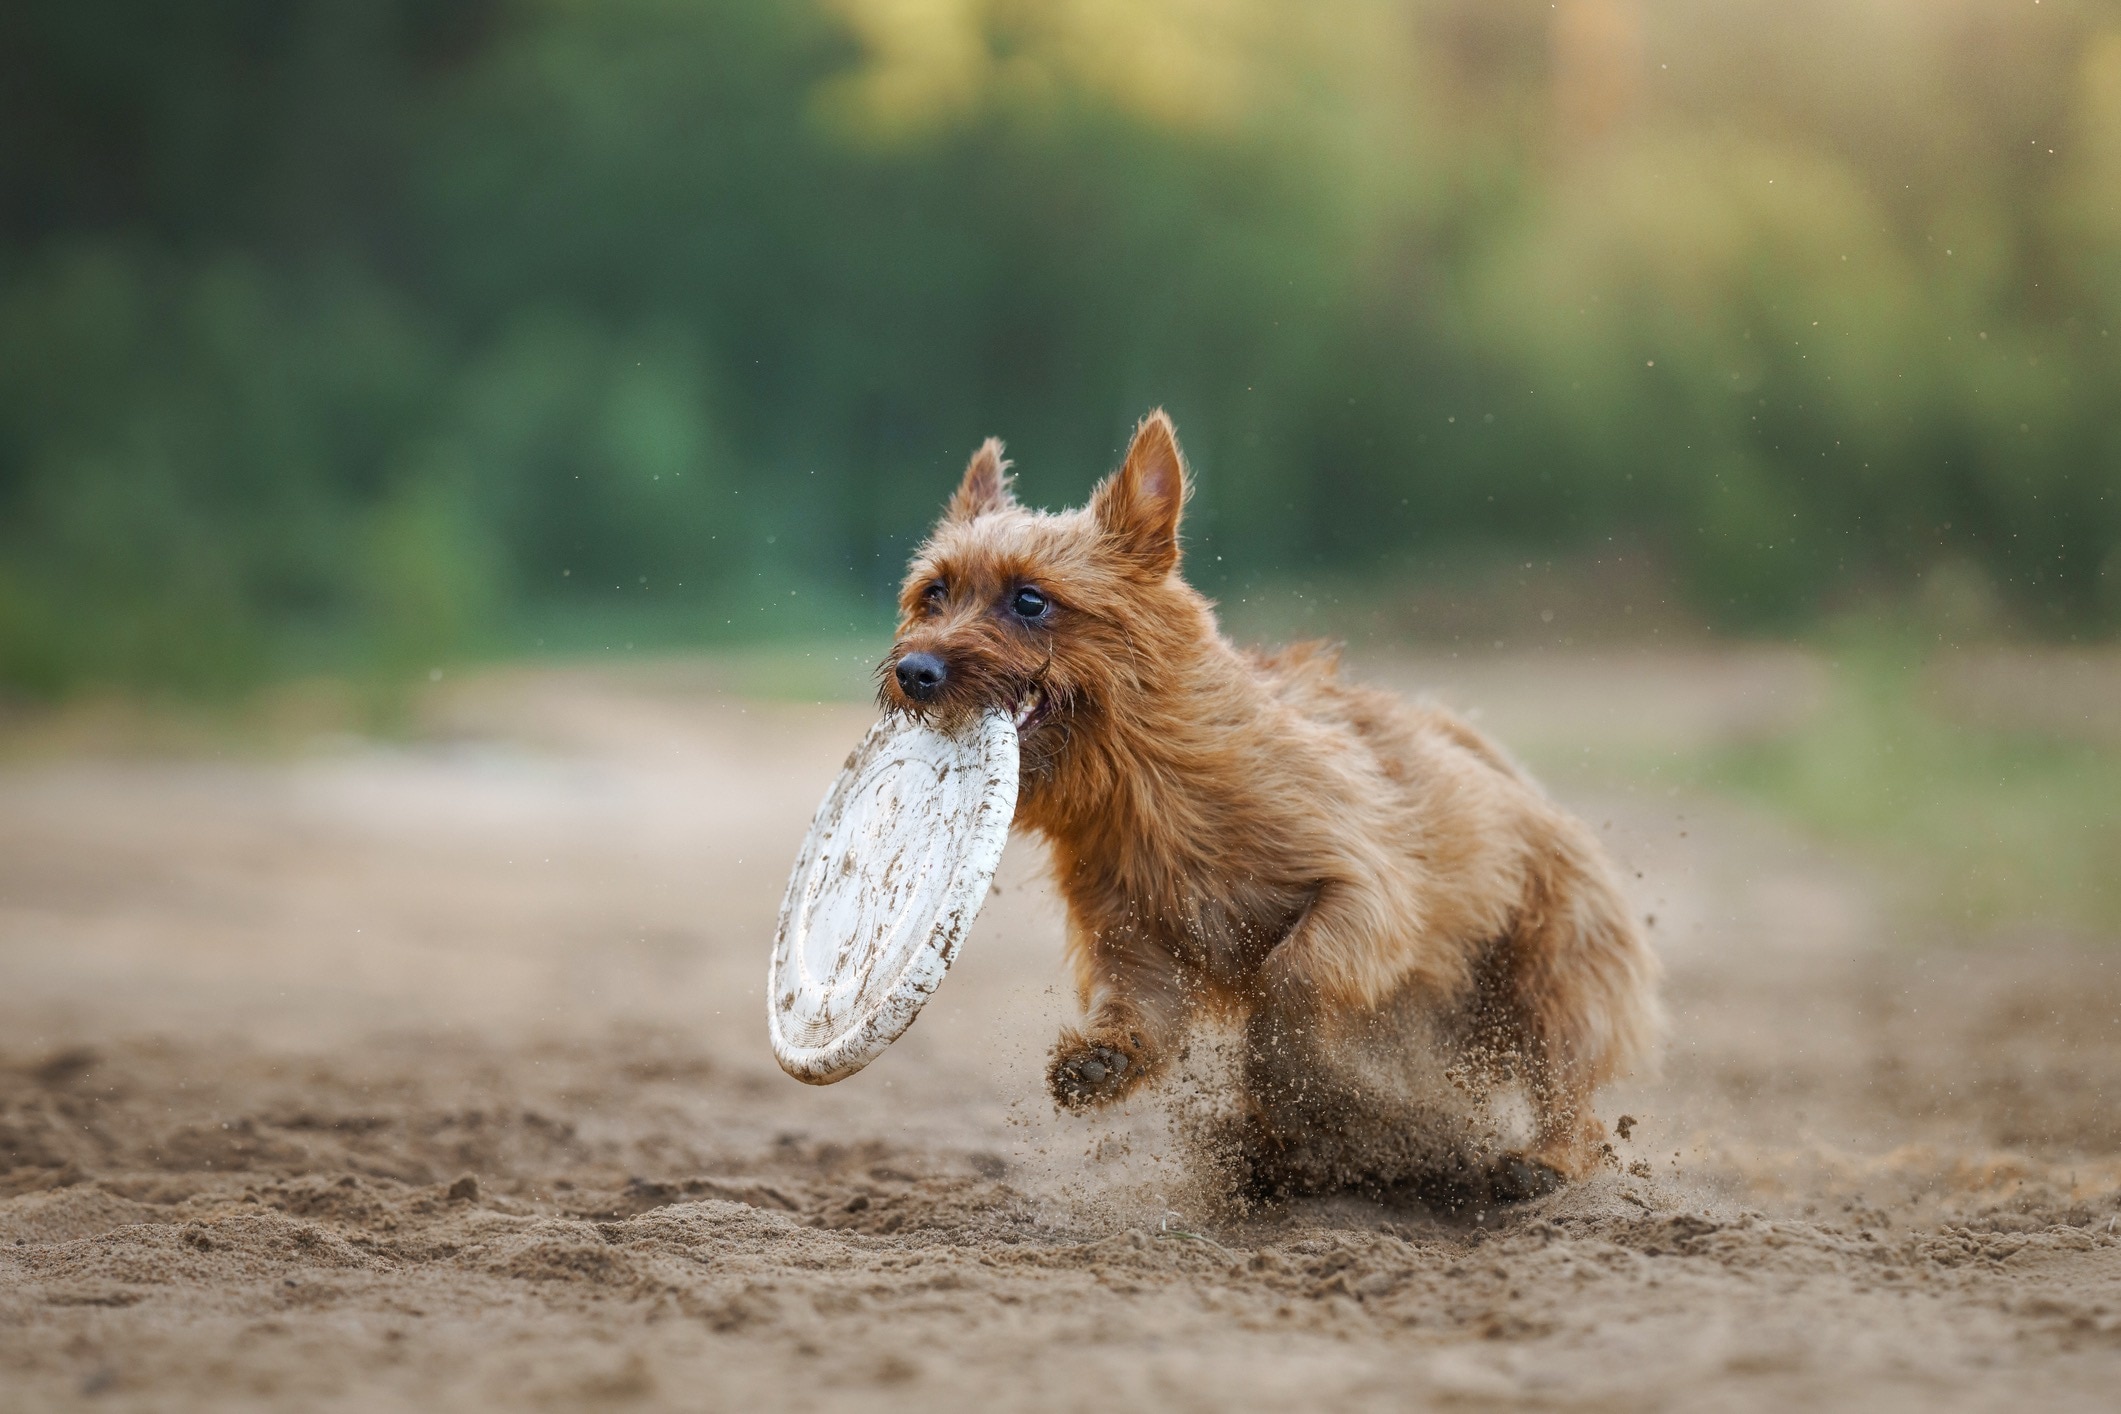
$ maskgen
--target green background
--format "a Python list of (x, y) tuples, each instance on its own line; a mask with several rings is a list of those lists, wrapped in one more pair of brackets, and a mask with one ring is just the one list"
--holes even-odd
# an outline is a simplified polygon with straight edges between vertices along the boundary
[(1384, 3), (587, 0), (18, 1), (0, 10), (0, 685), (29, 697), (113, 687), (211, 693), (315, 667), (413, 675), (450, 656), (589, 642), (614, 631), (676, 643), (875, 629), (900, 564), (980, 437), (1006, 437), (1031, 500), (1069, 502), (1110, 466), (1136, 416), (1167, 405), (1201, 475), (1190, 531), (1195, 574), (1219, 595), (1326, 580), (1388, 605), (1531, 558), (1582, 567), (1572, 583), (1653, 585), (1667, 615), (1715, 631), (1788, 631), (1862, 604), (1916, 602), (1955, 622), (2065, 639), (2107, 634), (2121, 619), (2121, 15), (2115, 4), (1418, 0)]

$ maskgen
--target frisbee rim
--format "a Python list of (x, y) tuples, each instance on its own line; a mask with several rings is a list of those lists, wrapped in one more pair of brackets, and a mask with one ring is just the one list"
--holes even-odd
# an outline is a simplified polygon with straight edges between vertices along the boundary
[[(828, 1085), (860, 1071), (906, 1032), (947, 974), (984, 902), (1001, 857), (1013, 819), (1018, 789), (1018, 739), (1013, 719), (998, 710), (988, 710), (958, 734), (948, 734), (917, 720), (888, 715), (873, 724), (830, 785), (813, 815), (784, 892), (769, 960), (767, 1002), (770, 1042), (777, 1061), (790, 1076), (811, 1084)], [(821, 833), (861, 774), (860, 766), (895, 735), (927, 731), (954, 743), (981, 770), (982, 784), (934, 905), (928, 933), (880, 996), (855, 1012), (831, 1039), (812, 1045), (796, 1044), (784, 1031), (780, 997), (784, 960), (793, 961), (789, 932), (820, 853)]]

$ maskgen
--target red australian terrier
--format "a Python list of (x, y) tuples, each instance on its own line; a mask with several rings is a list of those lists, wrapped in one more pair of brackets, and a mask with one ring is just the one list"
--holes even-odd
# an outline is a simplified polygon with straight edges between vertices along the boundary
[(1016, 504), (999, 441), (982, 445), (904, 582), (898, 637), (881, 673), (884, 706), (945, 721), (994, 706), (1014, 712), (1021, 739), (1018, 824), (1044, 836), (1068, 914), (1068, 950), (1086, 1019), (1061, 1034), (1047, 1074), (1055, 1101), (1073, 1111), (1109, 1103), (1150, 1080), (1179, 1053), (1194, 1019), (1213, 1014), (1242, 1023), (1243, 1160), (1253, 1190), (1276, 1193), (1450, 1182), (1501, 1199), (1530, 1197), (1584, 1174), (1607, 1151), (1592, 1093), (1646, 1056), (1658, 1032), (1657, 963), (1634, 925), (1600, 845), (1495, 745), (1454, 714), (1340, 680), (1334, 654), (1313, 644), (1265, 654), (1238, 650), (1221, 633), (1210, 603), (1180, 577), (1179, 526), (1190, 478), (1169, 419), (1159, 410), (1140, 423), (1120, 467), (1081, 510), (1049, 515)]

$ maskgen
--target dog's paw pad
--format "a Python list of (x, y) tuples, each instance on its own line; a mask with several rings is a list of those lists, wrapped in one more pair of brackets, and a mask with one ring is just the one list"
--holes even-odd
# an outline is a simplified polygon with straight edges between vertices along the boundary
[(1109, 1098), (1125, 1085), (1134, 1064), (1125, 1053), (1113, 1047), (1091, 1044), (1055, 1057), (1049, 1078), (1054, 1099), (1065, 1109), (1082, 1109)]
[(1507, 1155), (1495, 1162), (1489, 1173), (1489, 1191), (1494, 1201), (1508, 1203), (1523, 1202), (1546, 1196), (1565, 1186), (1567, 1181), (1560, 1171), (1538, 1160), (1518, 1155)]

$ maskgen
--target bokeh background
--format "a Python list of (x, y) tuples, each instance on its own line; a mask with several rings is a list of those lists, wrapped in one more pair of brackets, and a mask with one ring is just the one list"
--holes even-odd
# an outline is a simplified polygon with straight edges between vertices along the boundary
[(1244, 634), (1299, 632), (1481, 652), (1802, 641), (1835, 684), (1796, 726), (1701, 759), (1697, 770), (1834, 828), (1932, 844), (1951, 878), (2002, 867), (2021, 905), (2103, 919), (2121, 909), (2101, 861), (2121, 856), (2111, 654), (2121, 597), (2121, 6), (2089, 0), (1311, 0), (380, 0), (354, 7), (315, 0), (18, 0), (0, 12), (0, 690), (10, 702), (242, 701), (294, 680), (353, 682), (358, 727), (403, 726), (402, 688), (479, 659), (880, 640), (894, 577), (973, 444), (1007, 437), (1030, 500), (1072, 501), (1105, 469), (1146, 407), (1171, 408), (1200, 475), (1190, 566)]

